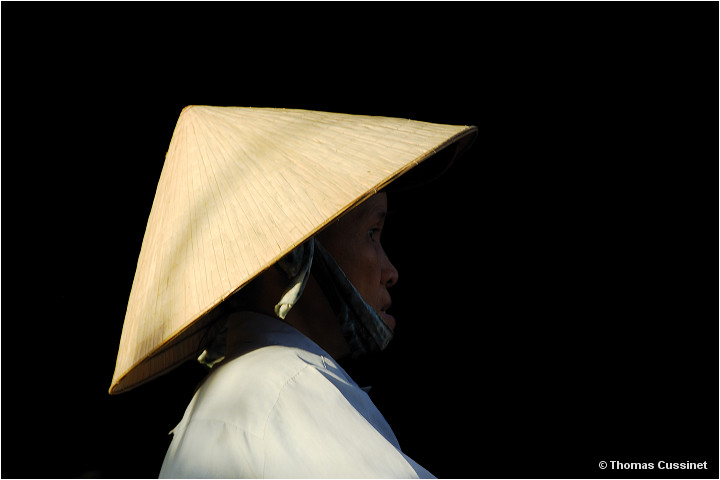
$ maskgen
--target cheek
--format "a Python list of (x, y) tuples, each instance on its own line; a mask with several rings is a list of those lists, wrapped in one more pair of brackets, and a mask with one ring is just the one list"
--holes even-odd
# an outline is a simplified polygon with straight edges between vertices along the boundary
[(379, 295), (379, 288), (381, 281), (381, 273), (378, 253), (375, 248), (369, 247), (357, 251), (354, 264), (349, 269), (353, 272), (347, 275), (366, 301), (373, 303)]
[(381, 275), (378, 250), (372, 244), (368, 244), (360, 239), (355, 239), (339, 244), (333, 245), (335, 251), (330, 250), (330, 252), (336, 260), (343, 271), (366, 301), (371, 302), (378, 294), (376, 291), (380, 281)]

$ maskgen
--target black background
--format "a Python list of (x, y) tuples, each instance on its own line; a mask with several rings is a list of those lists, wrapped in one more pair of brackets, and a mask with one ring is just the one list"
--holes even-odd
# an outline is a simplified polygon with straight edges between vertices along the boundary
[[(241, 4), (34, 4), (3, 3), (3, 29), (2, 388), (2, 477), (156, 477), (170, 438), (203, 371), (192, 363), (120, 397), (107, 395), (135, 265), (164, 157), (181, 108), (191, 104), (298, 108), (410, 118), (429, 122), (478, 125), (479, 139), (453, 169), (428, 189), (391, 199), (392, 216), (384, 234), (386, 249), (400, 273), (392, 307), (399, 324), (392, 347), (355, 374), (373, 385), (372, 397), (395, 431), (405, 452), (439, 477), (541, 478), (718, 478), (718, 3), (566, 4), (515, 3)], [(598, 469), (600, 462), (708, 461), (708, 471), (618, 471)]]

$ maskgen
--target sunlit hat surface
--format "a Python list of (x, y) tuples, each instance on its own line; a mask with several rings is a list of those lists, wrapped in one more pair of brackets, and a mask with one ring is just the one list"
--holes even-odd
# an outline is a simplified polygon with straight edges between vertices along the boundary
[(168, 150), (144, 236), (126, 312), (110, 394), (123, 392), (166, 372), (197, 354), (214, 308), (272, 264), (332, 221), (435, 153), (451, 145), (467, 145), (477, 133), (476, 127), (443, 125), (403, 119), (286, 109), (192, 106), (182, 110)]

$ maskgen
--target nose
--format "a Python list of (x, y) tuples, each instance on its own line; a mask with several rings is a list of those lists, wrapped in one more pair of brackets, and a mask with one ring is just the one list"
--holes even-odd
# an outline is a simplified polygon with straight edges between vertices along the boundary
[(390, 288), (396, 284), (398, 280), (398, 272), (383, 249), (382, 254), (383, 260), (382, 264), (381, 277), (381, 282), (386, 288)]

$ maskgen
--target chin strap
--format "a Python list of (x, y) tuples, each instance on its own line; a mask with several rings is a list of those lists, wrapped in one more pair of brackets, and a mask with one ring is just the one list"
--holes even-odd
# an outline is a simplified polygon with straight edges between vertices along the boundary
[(389, 344), (393, 334), (391, 329), (385, 324), (375, 310), (365, 301), (334, 259), (316, 238), (312, 238), (296, 248), (277, 262), (276, 266), (285, 273), (290, 282), (281, 299), (275, 307), (275, 314), (283, 319), (297, 302), (302, 294), (311, 270), (337, 318), (343, 335), (350, 348), (352, 359), (366, 354), (382, 350)]
[(340, 324), (343, 334), (351, 349), (352, 358), (385, 349), (393, 337), (393, 332), (383, 321), (378, 314), (361, 296), (332, 257), (316, 239), (315, 248), (317, 260), (314, 272), (315, 277), (328, 300)]
[[(317, 239), (312, 238), (297, 247), (275, 264), (288, 277), (289, 283), (280, 300), (274, 308), (275, 314), (283, 320), (302, 295), (312, 269), (313, 273), (338, 320), (343, 335), (351, 350), (351, 357), (355, 359), (363, 355), (385, 349), (393, 337), (393, 332), (382, 320), (375, 310), (367, 304), (334, 259), (322, 246)], [(222, 361), (225, 356), (227, 327), (219, 324), (217, 330), (211, 333), (213, 338), (207, 347), (198, 358), (199, 362), (211, 368)], [(311, 267), (315, 258), (315, 268)]]
[(377, 313), (362, 297), (346, 276), (335, 260), (325, 249), (315, 237), (297, 247), (276, 264), (287, 276), (290, 282), (281, 299), (275, 307), (275, 314), (283, 320), (303, 293), (311, 269), (338, 320), (343, 335), (351, 349), (351, 356), (354, 358), (386, 348), (393, 336), (392, 330), (385, 324)]
[(296, 304), (303, 292), (309, 276), (313, 260), (315, 241), (312, 239), (297, 247), (276, 263), (277, 267), (286, 274), (290, 281), (280, 300), (274, 308), (275, 313), (280, 319), (284, 319), (292, 307)]

